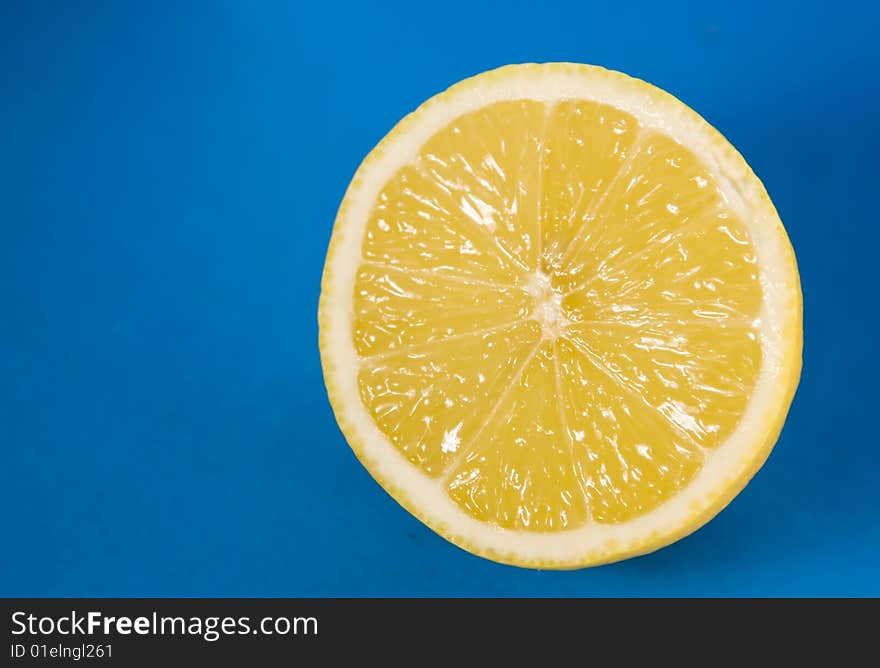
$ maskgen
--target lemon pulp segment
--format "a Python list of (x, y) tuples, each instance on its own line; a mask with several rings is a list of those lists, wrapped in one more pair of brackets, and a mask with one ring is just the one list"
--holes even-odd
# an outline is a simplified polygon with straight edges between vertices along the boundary
[(735, 431), (750, 400), (762, 364), (761, 325), (762, 290), (753, 239), (723, 195), (712, 171), (685, 147), (614, 106), (587, 100), (544, 101), (516, 99), (494, 102), (460, 116), (425, 141), (415, 157), (386, 180), (369, 212), (352, 290), (352, 343), (358, 358), (357, 381), (360, 398), (376, 426), (429, 484), (441, 486), (454, 504), (472, 518), (500, 528), (534, 532), (557, 532), (590, 524), (620, 524), (647, 513), (684, 488), (702, 468), (707, 457)]

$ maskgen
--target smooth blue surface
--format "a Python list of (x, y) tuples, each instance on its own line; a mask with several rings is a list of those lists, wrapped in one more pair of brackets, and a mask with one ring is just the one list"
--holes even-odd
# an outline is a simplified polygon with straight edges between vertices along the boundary
[[(880, 595), (878, 498), (877, 311), (880, 62), (874, 31), (880, 16), (872, 3), (662, 2), (452, 2), (435, 3), (299, 3), (293, 2), (3, 3), (0, 13), (0, 296), (1, 595)], [(787, 226), (799, 260), (805, 299), (805, 363), (802, 381), (781, 439), (767, 465), (725, 512), (697, 534), (659, 553), (613, 566), (570, 573), (531, 572), (489, 563), (452, 547), (413, 519), (385, 495), (353, 457), (338, 429), (326, 399), (318, 356), (316, 315), (320, 275), (336, 208), (359, 161), (400, 117), (460, 78), (510, 62), (554, 60), (596, 63), (647, 79), (682, 98), (728, 136), (763, 180)]]

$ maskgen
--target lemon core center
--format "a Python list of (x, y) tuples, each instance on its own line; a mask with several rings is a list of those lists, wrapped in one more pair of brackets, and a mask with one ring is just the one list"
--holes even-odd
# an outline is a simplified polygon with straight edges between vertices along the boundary
[(554, 341), (563, 335), (567, 327), (571, 324), (566, 315), (562, 304), (563, 296), (561, 292), (553, 287), (551, 277), (539, 269), (529, 277), (525, 285), (525, 290), (533, 299), (533, 305), (531, 316), (541, 327), (544, 340)]

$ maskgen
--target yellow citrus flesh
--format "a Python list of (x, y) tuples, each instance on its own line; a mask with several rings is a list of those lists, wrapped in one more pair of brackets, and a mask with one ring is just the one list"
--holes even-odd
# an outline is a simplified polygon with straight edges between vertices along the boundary
[[(691, 484), (716, 451), (737, 433), (762, 371), (764, 290), (754, 238), (719, 180), (718, 170), (664, 131), (607, 102), (582, 99), (541, 100), (524, 97), (490, 102), (456, 116), (431, 133), (412, 157), (386, 175), (368, 207), (348, 300), (351, 311), (349, 340), (357, 360), (355, 401), (360, 401), (384, 441), (462, 514), (491, 529), (541, 536), (603, 526), (623, 526), (656, 510)], [(491, 557), (491, 549), (456, 541)], [(597, 559), (585, 558), (562, 565), (584, 565)], [(766, 443), (752, 457), (766, 457)]]

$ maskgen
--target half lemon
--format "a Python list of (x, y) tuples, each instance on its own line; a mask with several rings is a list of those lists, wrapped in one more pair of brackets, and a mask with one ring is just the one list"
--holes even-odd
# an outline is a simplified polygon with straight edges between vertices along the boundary
[(735, 149), (697, 114), (666, 92), (622, 74), (584, 64), (512, 65), (467, 79), (428, 101), (398, 124), (361, 164), (339, 209), (324, 270), (319, 311), (321, 357), (327, 389), (338, 423), (360, 461), (395, 499), (436, 532), (468, 551), (501, 562), (534, 568), (575, 568), (613, 561), (654, 550), (697, 529), (725, 506), (762, 465), (778, 437), (798, 382), (802, 347), (802, 301), (795, 256), (779, 218), (761, 183)]

